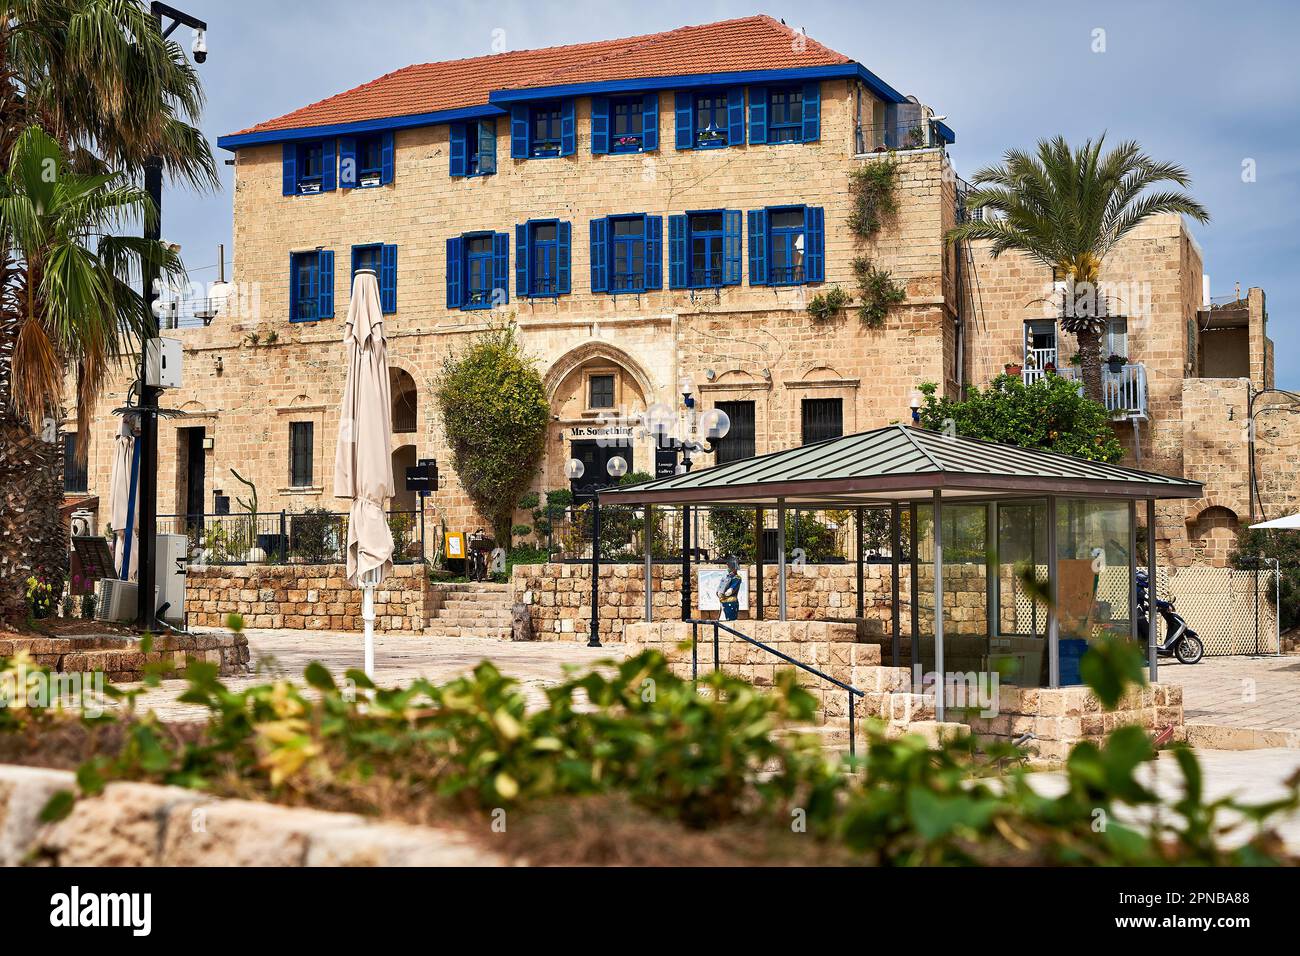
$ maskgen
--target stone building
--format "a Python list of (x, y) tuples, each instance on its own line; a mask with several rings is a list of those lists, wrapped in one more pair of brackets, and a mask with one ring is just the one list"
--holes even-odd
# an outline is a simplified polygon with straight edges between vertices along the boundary
[[(341, 337), (353, 270), (370, 265), (379, 273), (393, 375), (395, 474), (427, 457), (441, 464), (442, 487), (430, 502), (451, 529), (481, 526), (450, 467), (432, 390), (444, 359), (494, 323), (513, 322), (544, 379), (552, 417), (538, 491), (565, 487), (564, 463), (577, 456), (597, 475), (610, 455), (621, 454), (635, 472), (655, 469), (653, 442), (607, 422), (608, 415), (680, 404), (681, 382), (690, 379), (703, 407), (723, 406), (734, 424), (718, 455), (743, 456), (905, 419), (917, 384), (936, 381), (947, 395), (988, 378), (1022, 349), (1028, 294), (1049, 279), (1023, 263), (946, 246), (943, 233), (957, 221), (961, 188), (945, 151), (955, 135), (927, 106), (901, 94), (861, 64), (763, 15), (639, 37), (413, 66), (218, 140), (235, 158), (233, 285), (222, 307), (207, 309), (204, 325), (167, 331), (184, 342), (184, 384), (163, 402), (187, 414), (160, 424), (159, 513), (213, 514), (246, 493), (230, 469), (256, 484), (261, 511), (341, 508), (330, 487), (342, 378)], [(1157, 221), (1124, 243), (1116, 273), (1154, 288), (1149, 325), (1129, 329), (1129, 354), (1147, 369), (1146, 418), (1118, 425), (1142, 466), (1210, 481), (1216, 491), (1192, 516), (1168, 513), (1160, 535), (1178, 555), (1221, 550), (1218, 530), (1243, 517), (1244, 472), (1227, 414), (1244, 415), (1245, 380), (1272, 382), (1261, 294), (1253, 289), (1236, 326), (1226, 313), (1200, 313), (1200, 253), (1177, 221)], [(856, 297), (854, 259), (866, 256), (906, 292), (879, 329), (862, 324), (853, 307), (820, 321), (807, 311), (812, 298), (838, 285)], [(851, 231), (851, 176), (860, 166), (893, 161), (897, 213), (867, 240)], [(107, 498), (113, 429), (109, 412), (126, 392), (126, 378), (108, 389), (94, 425), (85, 492)], [(414, 497), (403, 492), (393, 507), (414, 508)]]

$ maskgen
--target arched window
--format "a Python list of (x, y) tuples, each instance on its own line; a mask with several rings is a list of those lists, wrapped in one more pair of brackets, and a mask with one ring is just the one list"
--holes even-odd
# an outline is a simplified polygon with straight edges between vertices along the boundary
[(417, 432), (417, 392), (415, 383), (411, 375), (402, 369), (392, 368), (390, 372), (391, 412), (393, 432), (399, 434)]

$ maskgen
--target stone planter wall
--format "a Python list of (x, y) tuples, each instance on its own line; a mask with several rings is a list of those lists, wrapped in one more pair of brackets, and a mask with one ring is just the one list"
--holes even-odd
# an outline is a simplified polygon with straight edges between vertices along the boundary
[(224, 632), (199, 635), (168, 635), (155, 637), (150, 653), (142, 653), (138, 640), (116, 636), (85, 636), (61, 638), (38, 638), (16, 637), (0, 639), (0, 657), (13, 657), (18, 651), (27, 651), (35, 664), (57, 673), (88, 673), (101, 670), (108, 681), (116, 683), (138, 681), (143, 677), (145, 665), (168, 664), (180, 672), (190, 660), (201, 660), (217, 664), (222, 676), (245, 673), (250, 659), (247, 639), (243, 635)]
[(109, 866), (500, 866), (505, 861), (455, 832), (424, 827), (373, 822), (356, 815), (285, 807), (250, 801), (212, 798), (197, 791), (139, 783), (112, 783), (100, 796), (78, 800), (70, 815), (58, 823), (41, 823), (40, 811), (58, 790), (76, 790), (74, 773), (32, 767), (0, 765), (0, 865)]
[[(246, 627), (360, 631), (362, 591), (347, 584), (343, 564), (317, 565), (191, 567), (187, 581), (186, 606), (191, 626), (224, 627), (225, 617), (234, 611), (242, 615)], [(428, 618), (428, 597), (431, 590), (424, 565), (397, 565), (375, 592), (376, 627), (390, 634), (395, 632), (420, 633)]]

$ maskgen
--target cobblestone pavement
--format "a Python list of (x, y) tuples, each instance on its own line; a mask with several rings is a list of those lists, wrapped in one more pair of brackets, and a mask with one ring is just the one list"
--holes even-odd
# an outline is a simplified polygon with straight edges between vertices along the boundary
[[(584, 668), (597, 661), (623, 658), (623, 645), (613, 644), (597, 650), (579, 641), (519, 643), (470, 637), (391, 636), (375, 635), (375, 681), (382, 686), (403, 683), (421, 676), (440, 682), (468, 673), (484, 659), (490, 659), (502, 672), (520, 681), (531, 699), (538, 700), (544, 687), (561, 682), (567, 666)], [(362, 667), (362, 637), (359, 633), (292, 630), (247, 630), (254, 673), (248, 676), (223, 678), (225, 685), (237, 690), (281, 676), (301, 682), (303, 670), (312, 660), (318, 660), (340, 678), (347, 669)], [(148, 691), (136, 705), (142, 712), (152, 708), (164, 721), (202, 718), (203, 709), (175, 701), (185, 684), (182, 680), (165, 680), (160, 688)]]
[(1184, 689), (1184, 715), (1187, 724), (1210, 724), (1262, 730), (1300, 730), (1300, 654), (1269, 657), (1233, 657), (1205, 658), (1196, 665), (1167, 664), (1162, 661), (1159, 670), (1159, 681), (1180, 684)]

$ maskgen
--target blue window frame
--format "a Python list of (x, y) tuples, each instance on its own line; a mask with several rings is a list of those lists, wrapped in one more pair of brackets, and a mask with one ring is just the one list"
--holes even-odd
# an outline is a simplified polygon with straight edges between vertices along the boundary
[(343, 189), (376, 187), (392, 182), (394, 157), (393, 132), (387, 131), (356, 136), (347, 136), (339, 138), (339, 182)]
[(466, 275), (467, 276), (465, 309), (491, 308), (493, 287), (493, 234), (476, 234), (465, 237)]
[(825, 262), (824, 211), (821, 207), (796, 205), (752, 210), (749, 215), (749, 268), (751, 285), (792, 285), (824, 281)]
[(290, 261), (290, 320), (294, 322), (316, 321), (334, 317), (334, 254), (332, 250), (314, 250), (307, 252), (292, 253)]
[(516, 293), (521, 296), (542, 298), (559, 296), (570, 292), (571, 230), (570, 223), (557, 220), (534, 220), (516, 225)]
[(640, 152), (643, 148), (643, 135), (645, 114), (643, 98), (639, 97), (612, 99), (610, 106), (610, 153)]
[(576, 140), (575, 107), (573, 98), (557, 101), (548, 101), (531, 104), (518, 102), (511, 107), (511, 158), (522, 159), (574, 155)]
[(662, 288), (663, 277), (662, 254), (662, 217), (636, 213), (591, 220), (590, 241), (591, 286), (593, 292), (607, 292), (611, 294), (637, 294)]
[(775, 87), (768, 90), (768, 124), (767, 143), (803, 142), (803, 87)]
[(509, 302), (509, 237), (506, 233), (476, 232), (453, 237), (447, 240), (446, 300), (448, 308), (468, 310), (487, 309)]
[(611, 250), (610, 263), (610, 291), (614, 293), (638, 293), (646, 290), (645, 271), (646, 253), (645, 216), (640, 216), (610, 217), (609, 233)]
[(335, 147), (336, 141), (332, 139), (295, 143), (284, 143), (282, 149), (282, 163), (283, 195), (313, 194), (335, 190), (337, 168)]
[(374, 243), (353, 246), (351, 250), (351, 279), (355, 280), (356, 273), (362, 269), (369, 269), (375, 272), (380, 289), (381, 309), (384, 314), (396, 313), (396, 267), (397, 245)]
[(473, 177), (493, 174), (497, 171), (496, 154), (496, 144), (497, 140), (495, 119), (489, 118), (480, 121), (450, 124), (450, 175), (454, 177)]
[(676, 289), (718, 288), (739, 284), (741, 277), (741, 213), (736, 210), (704, 210), (670, 217), (670, 287)]
[(379, 133), (357, 137), (357, 151), (356, 155), (358, 184), (362, 186), (380, 185), (382, 173), (383, 136)]
[(723, 283), (723, 215), (720, 210), (688, 215), (688, 268), (687, 285), (691, 288), (706, 288), (721, 287)]
[(560, 156), (562, 143), (563, 110), (560, 102), (551, 102), (532, 106), (529, 111), (529, 155), (536, 157)]
[(678, 92), (675, 97), (675, 144), (677, 149), (705, 149), (744, 145), (745, 141), (745, 91), (743, 87), (689, 92)]
[(719, 148), (728, 145), (728, 103), (725, 91), (697, 93), (694, 99), (694, 149)]

